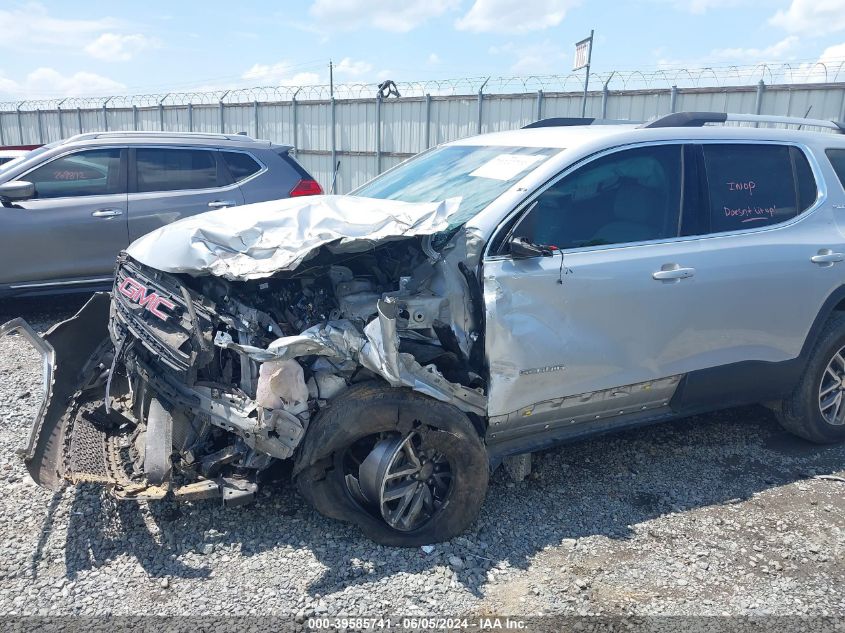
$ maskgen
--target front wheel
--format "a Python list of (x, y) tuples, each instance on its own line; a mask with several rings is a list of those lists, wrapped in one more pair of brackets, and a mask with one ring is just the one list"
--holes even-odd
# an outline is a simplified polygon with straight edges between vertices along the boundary
[(476, 517), (483, 502), (488, 482), (489, 465), (485, 448), (469, 417), (456, 408), (409, 390), (367, 384), (354, 387), (331, 403), (314, 421), (305, 440), (294, 472), (300, 493), (322, 514), (357, 524), (369, 538), (384, 545), (415, 546), (443, 541), (462, 533)]
[(787, 430), (812, 442), (823, 444), (845, 441), (845, 314), (831, 318), (826, 324), (809, 357), (806, 369), (798, 385), (791, 395), (782, 401), (775, 411), (781, 425)]

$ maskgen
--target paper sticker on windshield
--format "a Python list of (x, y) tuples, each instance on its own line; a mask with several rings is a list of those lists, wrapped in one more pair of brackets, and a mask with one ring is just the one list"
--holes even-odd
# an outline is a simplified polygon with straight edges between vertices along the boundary
[(487, 178), (504, 181), (510, 180), (535, 163), (546, 157), (539, 155), (509, 154), (503, 154), (496, 157), (489, 161), (470, 173), (470, 176)]

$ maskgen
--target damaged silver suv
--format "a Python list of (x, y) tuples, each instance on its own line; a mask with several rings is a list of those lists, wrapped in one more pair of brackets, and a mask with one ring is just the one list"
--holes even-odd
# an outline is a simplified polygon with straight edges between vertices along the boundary
[(379, 543), (410, 546), (448, 539), (466, 529), (479, 513), (492, 467), (559, 442), (745, 403), (766, 402), (788, 430), (815, 443), (845, 440), (845, 195), (845, 140), (836, 134), (780, 129), (704, 125), (736, 120), (841, 129), (827, 121), (684, 112), (640, 126), (549, 119), (522, 130), (484, 135), (439, 146), (381, 175), (349, 196), (323, 196), (261, 203), (187, 218), (141, 237), (118, 258), (113, 293), (95, 295), (76, 316), (39, 337), (21, 319), (5, 324), (0, 332), (20, 332), (44, 353), (47, 391), (24, 457), (34, 481), (51, 488), (63, 481), (104, 483), (119, 499), (220, 498), (232, 506), (252, 500), (265, 472), (278, 460), (292, 461), (292, 475), (304, 497), (327, 516), (355, 523)]

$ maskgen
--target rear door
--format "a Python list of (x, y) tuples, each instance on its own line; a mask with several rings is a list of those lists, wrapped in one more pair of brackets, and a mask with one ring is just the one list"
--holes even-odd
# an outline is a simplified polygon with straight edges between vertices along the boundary
[(244, 203), (243, 195), (219, 157), (219, 152), (212, 148), (147, 146), (131, 149), (129, 159), (129, 235), (131, 241), (157, 228), (182, 218), (215, 209), (240, 205)]
[(35, 195), (32, 199), (15, 202), (15, 207), (0, 207), (0, 283), (24, 287), (48, 283), (110, 278), (116, 255), (128, 245), (127, 221), (126, 148), (110, 148), (76, 150), (54, 158), (42, 165), (19, 176), (17, 180), (30, 181), (35, 185)]

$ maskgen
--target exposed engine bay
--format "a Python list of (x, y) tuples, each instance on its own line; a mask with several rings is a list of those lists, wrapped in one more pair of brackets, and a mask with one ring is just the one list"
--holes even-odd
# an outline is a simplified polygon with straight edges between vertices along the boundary
[[(354, 385), (367, 383), (406, 388), (456, 407), (484, 425), (486, 398), (477, 280), (466, 263), (466, 240), (461, 230), (430, 234), (431, 227), (442, 227), (443, 205), (416, 205), (379, 201), (384, 209), (410, 211), (420, 236), (381, 223), (391, 239), (339, 240), (327, 230), (312, 238), (310, 249), (300, 250), (275, 274), (234, 274), (233, 262), (243, 265), (245, 255), (266, 266), (266, 257), (249, 250), (258, 243), (236, 232), (224, 236), (244, 247), (232, 257), (231, 244), (218, 245), (207, 239), (209, 223), (203, 223), (203, 262), (219, 260), (207, 252), (216, 247), (228, 266), (226, 275), (199, 269), (166, 271), (138, 260), (151, 258), (136, 244), (118, 258), (112, 295), (95, 295), (75, 318), (60, 324), (44, 337), (62, 356), (73, 355), (77, 364), (53, 362), (52, 398), (49, 393), (29, 446), (30, 471), (38, 482), (55, 488), (61, 479), (105, 483), (119, 498), (154, 499), (170, 496), (185, 499), (219, 497), (232, 506), (252, 500), (263, 473), (280, 460), (294, 459), (315, 417)], [(164, 237), (192, 235), (191, 249), (198, 241), (182, 222), (166, 227)], [(337, 200), (310, 202), (331, 212)], [(269, 231), (264, 223), (258, 239), (267, 239)]]
[[(207, 482), (224, 474), (216, 483), (231, 503), (255, 493), (255, 475), (274, 461), (291, 458), (318, 410), (355, 383), (381, 378), (396, 386), (408, 386), (472, 413), (484, 415), (484, 381), (461, 346), (452, 326), (451, 298), (433, 292), (431, 283), (436, 271), (419, 238), (384, 244), (367, 252), (338, 256), (322, 252), (294, 271), (268, 279), (235, 282), (211, 276), (194, 277), (151, 270), (123, 254), (118, 263), (109, 328), (114, 350), (108, 390), (108, 409), (134, 426), (129, 449), (131, 468), (124, 469), (134, 496), (159, 496), (174, 472)], [(215, 492), (209, 484), (193, 496)]]

